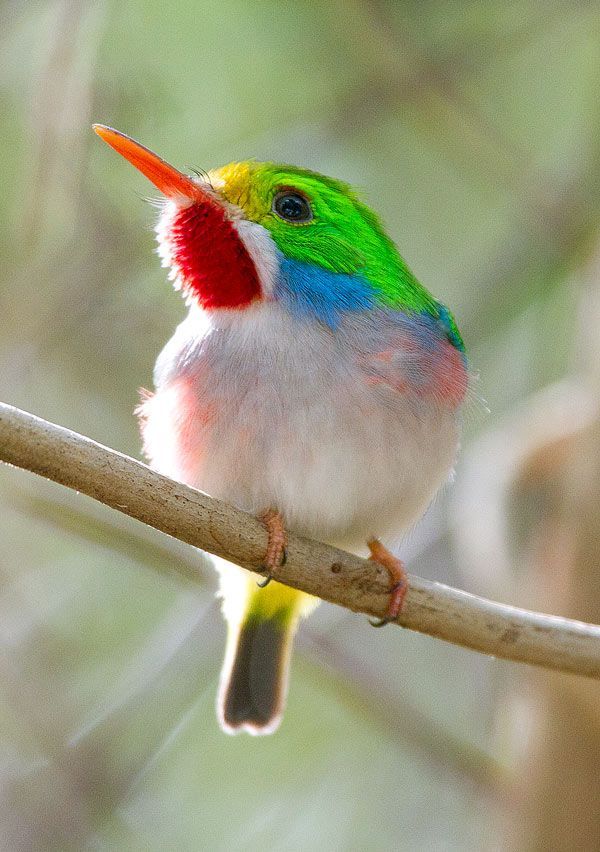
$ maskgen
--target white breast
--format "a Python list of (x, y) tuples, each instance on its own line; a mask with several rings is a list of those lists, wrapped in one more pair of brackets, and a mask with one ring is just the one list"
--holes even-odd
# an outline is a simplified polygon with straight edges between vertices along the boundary
[(155, 370), (156, 394), (143, 406), (145, 448), (154, 468), (254, 513), (273, 506), (282, 512), (291, 530), (358, 550), (369, 536), (403, 532), (418, 519), (452, 468), (458, 441), (456, 415), (450, 408), (405, 397), (396, 391), (367, 383), (357, 361), (355, 342), (362, 329), (353, 327), (334, 332), (316, 323), (300, 323), (275, 303), (263, 303), (240, 312), (222, 312), (216, 321), (194, 308), (159, 357)]

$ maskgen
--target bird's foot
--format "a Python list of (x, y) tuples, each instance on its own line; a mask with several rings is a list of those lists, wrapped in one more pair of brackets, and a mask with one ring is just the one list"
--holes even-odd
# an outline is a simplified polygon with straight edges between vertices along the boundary
[(371, 625), (375, 627), (382, 627), (396, 619), (401, 611), (408, 588), (408, 578), (402, 561), (396, 557), (377, 539), (370, 539), (368, 544), (371, 560), (381, 565), (387, 569), (391, 580), (390, 597), (386, 614), (384, 618), (375, 621), (369, 620)]
[(280, 567), (284, 565), (287, 559), (287, 536), (283, 520), (281, 515), (277, 510), (269, 509), (259, 515), (259, 520), (264, 524), (268, 534), (268, 539), (267, 548), (263, 563), (263, 570), (267, 572), (267, 577), (256, 585), (263, 588), (269, 584)]

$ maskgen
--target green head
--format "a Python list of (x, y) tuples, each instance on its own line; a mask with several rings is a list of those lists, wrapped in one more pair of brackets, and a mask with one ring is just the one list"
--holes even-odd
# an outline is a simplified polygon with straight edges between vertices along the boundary
[[(286, 258), (344, 275), (360, 275), (371, 284), (378, 302), (394, 307), (405, 307), (415, 311), (434, 311), (436, 302), (411, 273), (373, 211), (360, 201), (353, 189), (346, 183), (308, 170), (286, 165), (248, 161), (226, 165), (209, 173), (212, 184), (232, 204), (239, 206), (247, 219), (260, 225), (268, 231), (278, 249)], [(287, 219), (285, 201), (292, 200), (288, 207), (292, 213), (297, 210), (299, 215)], [(294, 195), (298, 197), (300, 203), (295, 203)]]
[(194, 178), (183, 174), (128, 136), (99, 124), (95, 131), (142, 172), (169, 198), (157, 227), (160, 253), (178, 285), (207, 310), (243, 309), (261, 300), (278, 300), (303, 320), (323, 322), (334, 328), (346, 312), (383, 308), (426, 316), (440, 323), (450, 341), (462, 351), (464, 347), (452, 315), (415, 279), (375, 215), (346, 183), (310, 171), (287, 165), (249, 161), (233, 163)]

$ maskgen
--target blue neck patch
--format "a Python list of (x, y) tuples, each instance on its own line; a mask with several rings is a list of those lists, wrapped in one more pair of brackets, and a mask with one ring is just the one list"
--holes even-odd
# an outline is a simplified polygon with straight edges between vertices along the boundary
[(334, 330), (338, 327), (345, 312), (370, 310), (374, 305), (373, 290), (369, 282), (357, 275), (350, 275), (335, 273), (315, 265), (288, 259), (282, 255), (274, 294), (298, 319), (311, 319), (321, 321)]

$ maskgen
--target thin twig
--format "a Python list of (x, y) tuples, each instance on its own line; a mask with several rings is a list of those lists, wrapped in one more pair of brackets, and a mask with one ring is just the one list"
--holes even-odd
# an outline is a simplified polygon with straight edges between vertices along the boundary
[[(225, 503), (154, 472), (144, 464), (66, 429), (5, 404), (0, 404), (0, 460), (31, 471), (86, 494), (172, 536), (260, 574), (267, 541), (266, 531), (257, 519)], [(528, 611), (493, 602), (447, 586), (411, 576), (411, 587), (397, 624), (495, 656), (600, 678), (600, 626)], [(354, 611), (381, 617), (385, 614), (389, 595), (389, 578), (386, 570), (377, 564), (290, 533), (287, 562), (279, 571), (277, 580)]]

